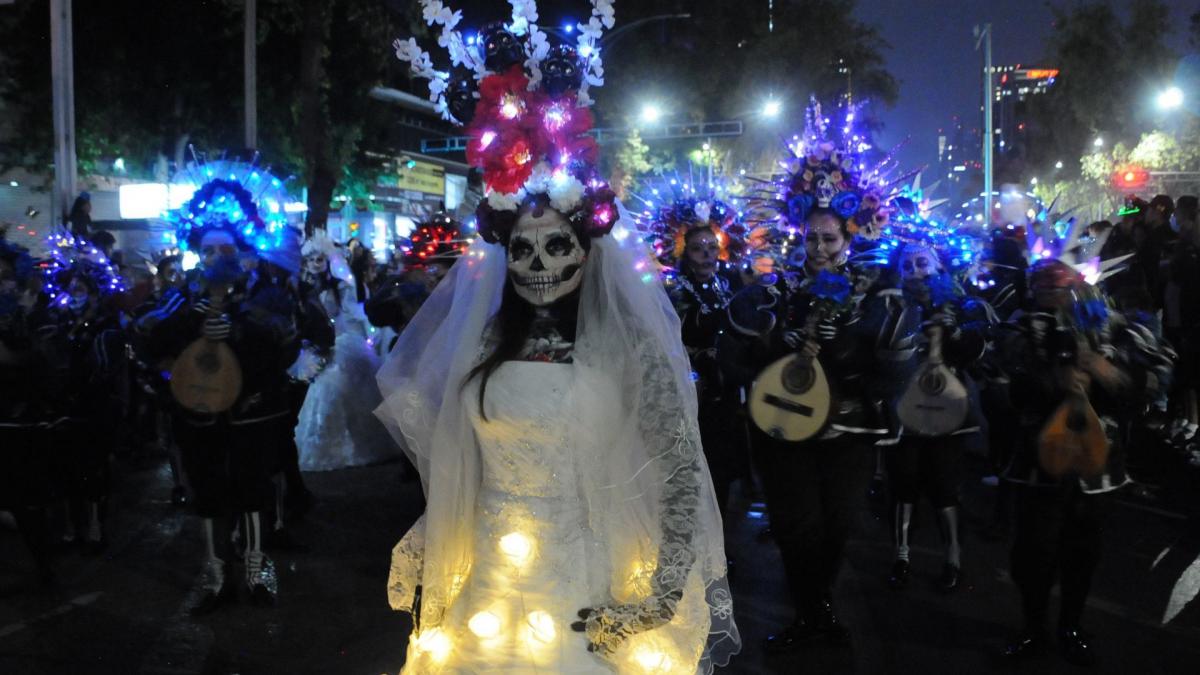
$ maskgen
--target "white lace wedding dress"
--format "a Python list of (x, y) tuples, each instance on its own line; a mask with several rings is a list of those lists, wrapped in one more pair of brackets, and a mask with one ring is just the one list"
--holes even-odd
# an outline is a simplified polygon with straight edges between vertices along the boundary
[(340, 299), (333, 290), (323, 291), (321, 300), (328, 314), (335, 320), (336, 336), (332, 359), (310, 385), (302, 407), (295, 432), (302, 471), (323, 471), (377, 463), (398, 457), (401, 452), (372, 411), (382, 399), (373, 379), (382, 361), (368, 337), (374, 338), (360, 303), (355, 301), (353, 288), (348, 284), (342, 284)]

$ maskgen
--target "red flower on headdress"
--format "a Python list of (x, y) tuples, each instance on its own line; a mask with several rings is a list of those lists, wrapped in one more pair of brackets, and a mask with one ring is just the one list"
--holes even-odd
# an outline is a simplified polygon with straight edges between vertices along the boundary
[(504, 73), (491, 75), (480, 81), (480, 96), (475, 115), (466, 132), (472, 137), (467, 148), (468, 163), (483, 168), (484, 180), (491, 189), (504, 193), (515, 193), (528, 179), (537, 163), (545, 159), (553, 165), (561, 165), (576, 161), (591, 163), (595, 161), (596, 147), (595, 140), (584, 134), (593, 127), (592, 117), (588, 109), (576, 107), (572, 99), (550, 100), (541, 89), (528, 91), (529, 80), (518, 65)]

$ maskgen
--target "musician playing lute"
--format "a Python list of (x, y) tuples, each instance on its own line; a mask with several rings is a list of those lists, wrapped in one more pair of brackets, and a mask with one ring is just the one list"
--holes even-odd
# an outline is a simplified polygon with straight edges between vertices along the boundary
[[(1012, 397), (1019, 410), (1020, 441), (1004, 477), (1016, 485), (1016, 523), (1011, 574), (1021, 597), (1024, 627), (1003, 653), (1008, 660), (1021, 661), (1047, 647), (1046, 623), (1050, 592), (1057, 578), (1060, 585), (1061, 606), (1058, 621), (1058, 645), (1064, 660), (1081, 666), (1097, 662), (1092, 640), (1082, 631), (1081, 620), (1093, 576), (1100, 560), (1105, 494), (1128, 484), (1121, 439), (1114, 418), (1144, 409), (1161, 377), (1171, 366), (1161, 346), (1149, 331), (1108, 310), (1102, 298), (1066, 263), (1049, 258), (1032, 265), (1029, 278), (1031, 297), (1029, 309), (1014, 316), (999, 349), (1012, 383)], [(1092, 419), (1099, 416), (1108, 443), (1099, 448), (1084, 448), (1085, 452), (1101, 451), (1108, 454), (1100, 471), (1090, 471), (1091, 461), (1081, 462), (1079, 471), (1063, 471), (1058, 458), (1045, 457), (1043, 443), (1065, 404), (1082, 392), (1081, 410), (1064, 418), (1061, 432), (1085, 435)]]

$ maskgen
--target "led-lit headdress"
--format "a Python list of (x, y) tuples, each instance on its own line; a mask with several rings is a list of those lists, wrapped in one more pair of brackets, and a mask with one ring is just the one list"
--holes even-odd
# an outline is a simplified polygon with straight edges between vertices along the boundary
[(243, 248), (266, 252), (287, 245), (293, 238), (286, 231), (290, 226), (284, 206), (288, 202), (283, 181), (257, 165), (257, 155), (250, 163), (228, 160), (206, 161), (203, 156), (193, 153), (193, 161), (174, 178), (173, 183), (180, 185), (180, 189), (195, 189), (190, 199), (179, 208), (168, 212), (165, 218), (174, 225), (176, 243), (185, 251), (195, 249), (204, 233), (216, 229), (228, 231)]
[(538, 200), (567, 216), (580, 230), (599, 237), (609, 232), (618, 217), (613, 190), (594, 176), (596, 143), (587, 133), (592, 127), (589, 87), (603, 85), (603, 70), (597, 43), (604, 29), (614, 26), (613, 0), (591, 0), (592, 10), (588, 24), (581, 24), (576, 47), (550, 45), (546, 34), (537, 27), (537, 5), (533, 0), (512, 0), (512, 22), (490, 24), (482, 30), (478, 40), (466, 40), (455, 29), (461, 21), (461, 12), (451, 10), (438, 0), (421, 0), (424, 18), (430, 26), (442, 26), (438, 44), (447, 50), (455, 73), (435, 70), (429, 55), (411, 38), (394, 42), (397, 57), (409, 64), (412, 75), (429, 80), (430, 99), (446, 119), (466, 127), (468, 163), (481, 169), (490, 195), (478, 205), (478, 233), (489, 242), (502, 241), (516, 221), (517, 212), (527, 201)]
[(794, 136), (788, 147), (791, 156), (780, 163), (785, 172), (756, 191), (752, 205), (768, 221), (774, 221), (777, 227), (799, 227), (817, 207), (830, 209), (846, 220), (850, 234), (866, 239), (876, 239), (889, 222), (890, 212), (888, 202), (900, 186), (916, 173), (892, 177), (898, 166), (893, 158), (896, 148), (872, 168), (868, 168), (865, 154), (871, 147), (865, 136), (857, 131), (855, 126), (862, 104), (851, 105), (843, 110), (841, 124), (835, 129), (817, 101), (813, 98), (806, 112), (806, 127), (803, 136)]
[(417, 226), (400, 248), (404, 255), (405, 266), (418, 266), (433, 262), (451, 262), (464, 254), (470, 241), (463, 237), (461, 224), (445, 212), (438, 212)]
[(47, 257), (40, 264), (44, 292), (51, 307), (63, 307), (69, 304), (71, 297), (68, 289), (72, 280), (78, 278), (94, 288), (102, 298), (126, 292), (126, 283), (109, 259), (93, 244), (64, 231), (51, 234), (46, 241)]
[(1027, 256), (1031, 266), (1042, 260), (1058, 260), (1072, 267), (1089, 285), (1094, 285), (1124, 269), (1124, 263), (1134, 255), (1125, 255), (1107, 260), (1101, 260), (1098, 253), (1083, 240), (1084, 228), (1077, 218), (1071, 215), (1073, 209), (1058, 213), (1054, 212), (1057, 197), (1051, 204), (1040, 210), (1034, 218), (1030, 218), (1025, 227), (1028, 247)]
[(947, 222), (934, 216), (931, 205), (945, 202), (925, 199), (918, 180), (912, 186), (905, 188), (891, 198), (889, 202), (890, 216), (873, 248), (856, 254), (857, 261), (883, 263), (892, 261), (908, 252), (923, 250), (934, 253), (944, 269), (958, 276), (975, 278), (980, 258), (985, 248), (979, 230), (958, 222)]
[(708, 230), (716, 237), (720, 250), (718, 259), (723, 262), (733, 262), (739, 259), (745, 245), (744, 241), (746, 230), (736, 210), (721, 200), (682, 198), (653, 211), (648, 210), (642, 212), (640, 229), (645, 232), (660, 263), (669, 268), (675, 268), (685, 253), (687, 235), (700, 230)]

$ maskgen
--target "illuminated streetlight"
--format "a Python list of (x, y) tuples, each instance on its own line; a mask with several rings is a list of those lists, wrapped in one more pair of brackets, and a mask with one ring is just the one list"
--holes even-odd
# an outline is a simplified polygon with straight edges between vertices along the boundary
[(1093, 142), (1093, 146), (1099, 148), (1099, 147), (1103, 147), (1104, 143), (1104, 139), (1101, 137), (1097, 137)]
[(1060, 160), (1055, 163), (1055, 168), (1058, 169), (1062, 169), (1064, 165), (1062, 161)]
[(1038, 178), (1036, 177), (1032, 177), (1029, 184), (1037, 186), (1038, 182)]
[(1157, 94), (1157, 105), (1160, 110), (1172, 110), (1181, 107), (1184, 101), (1184, 93), (1178, 86), (1173, 86)]
[(643, 106), (640, 114), (640, 118), (643, 123), (651, 124), (660, 120), (663, 114), (661, 109), (655, 104), (651, 103)]
[(765, 117), (772, 118), (777, 116), (781, 113), (782, 105), (780, 101), (774, 99), (770, 99), (763, 105), (762, 113)]

